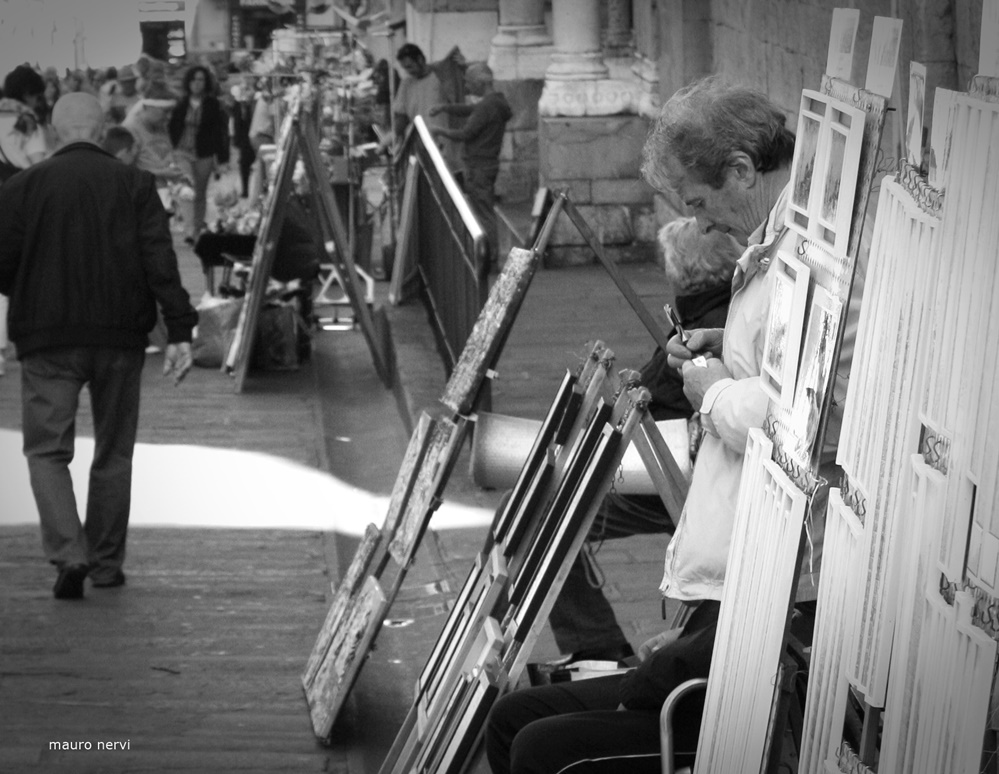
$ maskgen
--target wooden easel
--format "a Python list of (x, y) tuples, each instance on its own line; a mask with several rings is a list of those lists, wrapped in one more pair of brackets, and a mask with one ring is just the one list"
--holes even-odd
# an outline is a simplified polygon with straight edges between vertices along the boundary
[(614, 355), (599, 342), (576, 373), (567, 372), (544, 421), (533, 450), (503, 510), (499, 511), (415, 687), (415, 700), (380, 771), (384, 774), (414, 771), (457, 772), (466, 770), (477, 751), (486, 717), (495, 699), (518, 683), (539, 632), (581, 546), (632, 434), (640, 423), (649, 394), (642, 388), (629, 388), (610, 373)]
[(380, 529), (371, 525), (335, 595), (302, 677), (316, 736), (325, 741), (330, 738), (335, 720), (363, 664), (368, 650), (382, 625), (387, 608), (395, 598), (445, 488), (471, 420), (458, 409), (473, 406), (498, 357), (545, 246), (551, 227), (531, 250), (514, 249), (495, 283), (442, 397), (453, 414), (434, 418), (424, 411), (415, 429), (394, 487), (385, 521)]
[(223, 365), (223, 370), (234, 376), (234, 389), (238, 394), (243, 390), (264, 296), (274, 262), (278, 240), (284, 220), (287, 200), (292, 190), (292, 178), (298, 151), (298, 134), (293, 127), (293, 118), (298, 109), (297, 102), (282, 121), (278, 141), (278, 152), (276, 176), (264, 202), (263, 215), (252, 257), (247, 290), (241, 310), (233, 340)]
[(392, 386), (392, 373), (386, 350), (377, 332), (350, 249), (347, 234), (320, 154), (313, 115), (304, 99), (298, 99), (288, 110), (280, 130), (276, 180), (265, 198), (264, 213), (252, 258), (248, 287), (235, 335), (223, 368), (235, 377), (235, 392), (242, 392), (244, 386), (261, 307), (275, 257), (278, 240), (284, 220), (287, 200), (292, 191), (292, 180), (296, 161), (301, 158), (309, 178), (314, 211), (318, 217), (321, 244), (333, 246), (328, 254), (370, 350), (376, 371), (386, 386)]

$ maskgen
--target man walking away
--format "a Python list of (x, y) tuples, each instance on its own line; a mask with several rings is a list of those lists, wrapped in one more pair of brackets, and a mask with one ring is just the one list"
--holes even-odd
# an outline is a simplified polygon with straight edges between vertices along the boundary
[[(190, 342), (197, 315), (181, 282), (166, 215), (152, 174), (122, 163), (98, 146), (105, 120), (97, 97), (79, 92), (65, 95), (55, 105), (51, 119), (62, 147), (51, 157), (11, 179), (0, 190), (0, 292), (10, 296), (10, 335), (22, 365), (23, 448), (38, 509), (45, 555), (59, 570), (53, 593), (58, 599), (80, 599), (88, 572), (95, 587), (117, 587), (124, 583), (123, 563), (130, 506), (132, 458), (138, 423), (140, 386), (148, 334), (156, 322), (159, 303), (169, 333), (163, 371), (179, 384), (192, 365)], [(85, 523), (80, 522), (69, 467), (74, 454), (75, 421), (80, 391), (87, 384), (92, 404), (95, 445)]]

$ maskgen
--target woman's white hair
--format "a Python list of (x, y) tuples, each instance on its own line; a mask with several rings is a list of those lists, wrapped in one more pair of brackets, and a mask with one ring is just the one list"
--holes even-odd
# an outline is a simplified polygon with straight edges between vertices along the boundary
[(730, 282), (737, 262), (743, 250), (734, 239), (723, 232), (714, 231), (704, 234), (693, 217), (681, 217), (670, 222), (661, 228), (658, 234), (658, 240), (663, 252), (665, 272), (673, 292), (681, 295), (697, 292)]

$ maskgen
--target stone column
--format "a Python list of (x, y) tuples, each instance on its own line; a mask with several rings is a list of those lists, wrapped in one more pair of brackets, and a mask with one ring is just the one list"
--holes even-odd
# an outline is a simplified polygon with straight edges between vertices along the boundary
[(553, 0), (553, 30), (555, 49), (545, 77), (550, 81), (587, 81), (608, 77), (608, 70), (603, 60), (600, 36), (599, 0)]
[(544, 13), (544, 0), (499, 0), (499, 23), (497, 33), (491, 42), (489, 63), (497, 80), (542, 79), (547, 68), (552, 50), (552, 39), (545, 24)]
[(607, 28), (604, 35), (604, 51), (606, 56), (618, 58), (631, 56), (634, 50), (632, 34), (631, 11), (631, 0), (609, 0), (607, 8)]

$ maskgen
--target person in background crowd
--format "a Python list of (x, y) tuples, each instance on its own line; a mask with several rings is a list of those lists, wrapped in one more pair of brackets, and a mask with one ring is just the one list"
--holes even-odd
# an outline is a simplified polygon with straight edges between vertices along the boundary
[[(406, 73), (408, 77), (400, 80), (392, 103), (397, 141), (401, 141), (410, 125), (418, 115), (423, 117), (430, 129), (445, 128), (445, 122), (439, 117), (431, 117), (431, 108), (451, 102), (446, 97), (441, 79), (428, 64), (421, 49), (416, 44), (408, 43), (401, 46), (396, 56), (399, 65)], [(441, 151), (452, 172), (457, 171), (457, 161), (453, 144), (443, 137), (440, 141)]]
[[(45, 86), (42, 77), (28, 65), (22, 65), (9, 72), (3, 81), (3, 96), (0, 100), (0, 186), (13, 175), (44, 159), (47, 154), (47, 144), (44, 131), (35, 110), (43, 105)], [(7, 330), (7, 297), (0, 294), (0, 377), (5, 373), (5, 360), (8, 343)]]
[[(88, 68), (87, 72), (87, 77), (94, 92), (100, 99), (105, 90), (105, 86), (109, 83), (113, 83), (113, 76), (109, 74), (110, 70)], [(114, 72), (115, 68), (111, 67), (110, 71)]]
[[(560, 652), (571, 655), (555, 663), (566, 665), (574, 661), (589, 660), (621, 661), (633, 655), (633, 650), (617, 621), (612, 607), (593, 578), (600, 577), (590, 547), (606, 540), (641, 534), (672, 533), (681, 514), (668, 512), (658, 495), (624, 495), (612, 492), (604, 498), (584, 547), (574, 562), (550, 613), (549, 622)], [(731, 291), (731, 280), (741, 249), (735, 241), (721, 231), (702, 234), (695, 219), (688, 217), (669, 222), (658, 233), (670, 290), (675, 293), (675, 308), (686, 329), (719, 328), (725, 325)], [(655, 421), (692, 418), (696, 414), (683, 392), (684, 382), (677, 369), (668, 365), (666, 353), (658, 346), (649, 361), (641, 368), (641, 384), (650, 390), (652, 398), (648, 410)]]
[[(94, 95), (73, 92), (59, 99), (52, 116), (62, 146), (53, 156), (12, 178), (0, 190), (0, 292), (11, 293), (10, 324), (22, 367), (23, 449), (41, 522), (42, 543), (46, 558), (58, 568), (53, 593), (57, 599), (82, 599), (88, 573), (95, 587), (121, 587), (129, 517), (133, 452), (137, 429), (145, 344), (160, 305), (170, 333), (163, 371), (179, 383), (191, 368), (191, 333), (199, 318), (180, 279), (167, 218), (151, 174), (119, 162), (97, 146), (103, 127), (103, 111)], [(74, 454), (75, 426), (79, 394), (86, 384), (91, 398), (95, 444), (85, 522), (80, 522), (69, 466)]]
[(184, 94), (172, 110), (168, 123), (168, 130), (174, 150), (174, 160), (192, 181), (194, 192), (194, 217), (192, 223), (187, 224), (186, 242), (193, 244), (205, 226), (208, 186), (212, 173), (217, 167), (228, 166), (229, 156), (228, 118), (215, 92), (214, 80), (209, 69), (197, 64), (187, 71), (183, 80)]
[(129, 130), (121, 126), (109, 126), (106, 130), (101, 145), (102, 149), (127, 165), (135, 164), (137, 156), (135, 145), (135, 138)]
[(137, 164), (139, 168), (153, 173), (157, 179), (159, 187), (164, 188), (169, 182), (179, 179), (183, 173), (174, 162), (173, 148), (167, 128), (167, 121), (177, 101), (175, 96), (163, 82), (157, 82), (149, 87), (146, 96), (142, 97), (130, 110), (122, 124), (134, 136), (137, 156)]
[(256, 158), (256, 152), (250, 140), (250, 126), (254, 111), (255, 77), (248, 73), (242, 75), (240, 81), (232, 87), (231, 94), (233, 102), (231, 111), (233, 144), (239, 151), (238, 165), (241, 185), (241, 198), (247, 198), (249, 194), (249, 182), (253, 164)]
[(78, 70), (68, 71), (64, 83), (64, 93), (69, 93), (82, 92), (90, 94), (96, 94), (96, 91), (91, 84), (87, 75), (84, 70), (76, 69)]
[[(662, 107), (644, 148), (643, 176), (656, 188), (676, 192), (705, 232), (724, 231), (747, 247), (736, 267), (726, 328), (694, 330), (686, 343), (676, 334), (667, 346), (668, 364), (682, 369), (685, 394), (706, 428), (684, 508), (667, 550), (661, 593), (693, 608), (685, 626), (653, 637), (639, 648), (640, 665), (626, 674), (515, 691), (498, 700), (487, 723), (486, 751), (493, 774), (512, 772), (558, 772), (586, 765), (637, 772), (661, 771), (659, 712), (670, 691), (689, 678), (708, 677), (748, 431), (763, 424), (769, 402), (759, 380), (771, 282), (766, 269), (786, 231), (784, 213), (795, 139), (782, 110), (757, 92), (707, 79), (679, 91)], [(698, 695), (680, 704), (674, 719), (676, 750), (690, 754), (696, 749), (704, 696)]]
[[(257, 80), (258, 89), (254, 97), (254, 107), (248, 131), (249, 142), (257, 160), (260, 156), (261, 146), (275, 144), (278, 133), (280, 117), (280, 85), (271, 77), (262, 77)], [(265, 176), (261, 162), (253, 164), (248, 187), (248, 196), (251, 201), (256, 201), (263, 191)]]
[(102, 100), (107, 122), (112, 125), (121, 124), (131, 109), (141, 98), (137, 88), (138, 77), (133, 67), (125, 64), (117, 73), (117, 77), (112, 88), (108, 90), (106, 100)]
[(505, 96), (494, 89), (492, 70), (482, 62), (469, 65), (465, 74), (465, 91), (478, 99), (474, 104), (441, 104), (430, 108), (429, 115), (435, 116), (441, 113), (466, 117), (464, 124), (457, 130), (436, 125), (432, 130), (434, 137), (443, 137), (463, 144), (463, 187), (487, 236), (492, 260), (499, 261), (495, 203), (495, 184), (499, 169), (499, 158), (506, 126), (513, 114)]
[(27, 65), (20, 65), (6, 75), (3, 85), (3, 96), (0, 100), (0, 183), (20, 169), (24, 169), (45, 158), (48, 153), (44, 133), (40, 126), (38, 110), (43, 111), (45, 83), (40, 74)]

